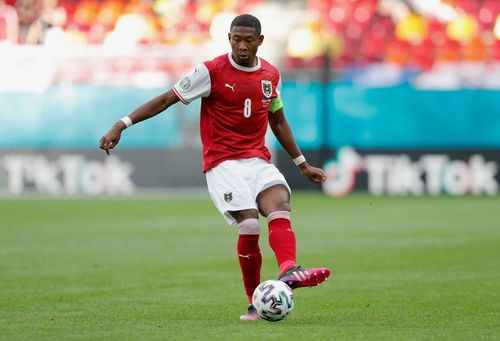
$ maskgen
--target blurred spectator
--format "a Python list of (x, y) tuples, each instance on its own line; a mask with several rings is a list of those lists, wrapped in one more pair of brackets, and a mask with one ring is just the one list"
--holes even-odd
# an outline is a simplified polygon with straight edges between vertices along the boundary
[(64, 27), (66, 23), (67, 19), (67, 15), (66, 11), (63, 7), (58, 5), (58, 0), (43, 0), (43, 6), (41, 15), (40, 19), (44, 27), (44, 31), (43, 42), (51, 45), (56, 44), (58, 45), (62, 43), (64, 39)]
[(58, 6), (58, 0), (16, 0), (16, 7), (19, 18), (19, 31), (20, 29), (19, 41), (24, 44), (50, 44), (63, 42), (63, 28), (66, 22), (66, 13), (65, 8)]
[(7, 4), (2, 0), (0, 0), (0, 43), (4, 42), (8, 42), (14, 44), (18, 42), (18, 17), (15, 8)]
[(16, 0), (16, 8), (19, 19), (19, 42), (25, 44), (38, 44), (43, 42), (43, 38), (45, 27), (40, 17), (42, 12), (43, 4), (42, 0)]

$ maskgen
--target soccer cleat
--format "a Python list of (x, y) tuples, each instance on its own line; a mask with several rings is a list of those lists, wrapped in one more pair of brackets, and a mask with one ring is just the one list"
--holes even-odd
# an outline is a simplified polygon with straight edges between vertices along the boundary
[(240, 320), (245, 321), (252, 321), (259, 320), (259, 317), (255, 308), (253, 305), (249, 305), (247, 312), (243, 315), (240, 316)]
[(317, 286), (327, 279), (330, 275), (330, 269), (326, 268), (311, 268), (307, 269), (299, 267), (291, 267), (289, 270), (279, 277), (279, 280), (287, 284), (290, 288), (294, 289), (302, 287), (310, 287)]

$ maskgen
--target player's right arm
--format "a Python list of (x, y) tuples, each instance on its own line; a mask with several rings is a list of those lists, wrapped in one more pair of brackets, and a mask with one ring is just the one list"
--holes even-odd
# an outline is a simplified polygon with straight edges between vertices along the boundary
[[(158, 96), (143, 104), (130, 114), (128, 116), (132, 124), (140, 122), (150, 118), (162, 112), (172, 105), (179, 101), (179, 99), (172, 89)], [(104, 150), (109, 154), (109, 150), (113, 149), (119, 142), (123, 130), (127, 128), (126, 124), (122, 120), (118, 120), (100, 140), (100, 148)]]
[(210, 74), (205, 64), (201, 63), (196, 66), (193, 70), (175, 84), (172, 89), (159, 96), (156, 97), (142, 105), (129, 115), (118, 121), (111, 128), (100, 140), (100, 148), (104, 150), (109, 154), (109, 150), (114, 148), (119, 142), (122, 131), (128, 127), (123, 120), (128, 121), (129, 125), (137, 123), (150, 118), (162, 112), (180, 100), (183, 104), (188, 104), (198, 98), (205, 97), (210, 94), (211, 86)]

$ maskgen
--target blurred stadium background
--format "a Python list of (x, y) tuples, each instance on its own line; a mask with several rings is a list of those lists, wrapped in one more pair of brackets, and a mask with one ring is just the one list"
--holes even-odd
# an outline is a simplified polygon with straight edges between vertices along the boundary
[[(311, 162), (325, 167), (330, 177), (321, 189), (331, 196), (342, 196), (354, 190), (367, 191), (375, 195), (441, 195), (494, 195), (498, 193), (500, 155), (500, 6), (498, 0), (304, 0), (300, 1), (228, 0), (59, 0), (0, 1), (0, 193), (9, 196), (28, 194), (59, 195), (125, 195), (155, 191), (200, 190), (205, 186), (201, 165), (198, 131), (198, 102), (188, 106), (177, 105), (166, 113), (127, 131), (118, 149), (108, 159), (97, 148), (99, 138), (112, 123), (152, 97), (166, 90), (196, 63), (228, 51), (227, 34), (230, 21), (236, 13), (249, 12), (261, 18), (265, 40), (260, 55), (278, 65), (282, 72), (285, 109), (299, 144)], [(303, 180), (271, 135), (268, 140), (276, 162), (296, 189), (320, 189)]]

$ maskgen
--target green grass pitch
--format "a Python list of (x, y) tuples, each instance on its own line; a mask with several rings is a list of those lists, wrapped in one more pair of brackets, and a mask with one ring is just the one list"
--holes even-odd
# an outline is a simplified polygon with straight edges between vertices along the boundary
[[(372, 197), (360, 194), (340, 199), (329, 198), (319, 194), (295, 193), (292, 200), (293, 225), (297, 235), (299, 263), (305, 266), (327, 266), (333, 269), (333, 277), (319, 288), (297, 289), (295, 309), (289, 317), (280, 323), (256, 322), (240, 322), (238, 318), (246, 306), (235, 249), (236, 231), (227, 227), (208, 199), (173, 199), (158, 197), (123, 199), (36, 199), (0, 200), (0, 340), (286, 340), (409, 340), (500, 340), (500, 197), (448, 197), (400, 198)], [(262, 279), (275, 278), (277, 267), (267, 241), (266, 227), (263, 223), (263, 263)]]

